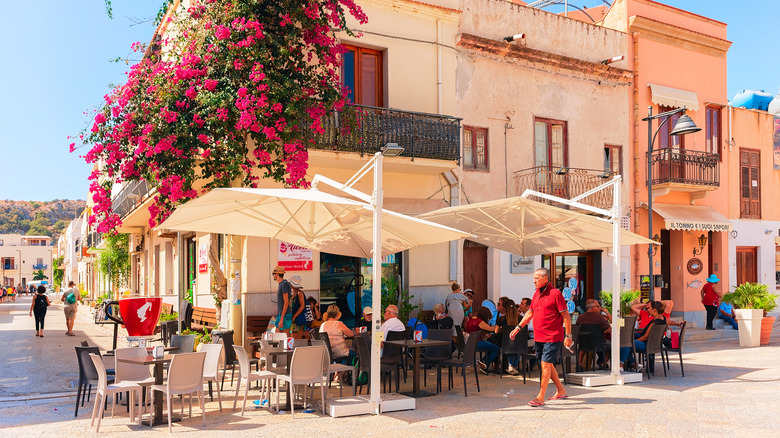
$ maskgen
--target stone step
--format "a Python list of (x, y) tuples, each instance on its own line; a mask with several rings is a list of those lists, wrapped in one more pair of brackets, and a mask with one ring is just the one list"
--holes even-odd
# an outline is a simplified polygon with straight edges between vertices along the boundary
[(714, 325), (717, 330), (707, 330), (704, 328), (698, 328), (690, 327), (686, 329), (685, 341), (702, 341), (718, 339), (736, 339), (739, 337), (738, 330), (734, 330), (731, 326), (721, 327)]

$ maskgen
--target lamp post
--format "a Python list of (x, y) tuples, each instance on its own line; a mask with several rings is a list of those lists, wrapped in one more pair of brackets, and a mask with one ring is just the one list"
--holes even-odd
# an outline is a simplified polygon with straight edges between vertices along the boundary
[[(641, 119), (647, 121), (648, 127), (647, 175), (648, 211), (648, 237), (653, 240), (653, 229), (652, 218), (653, 214), (652, 205), (652, 154), (655, 138), (663, 125), (676, 114), (682, 114), (679, 118), (669, 135), (684, 135), (700, 131), (691, 118), (685, 114), (686, 108), (685, 107), (653, 115), (652, 110), (652, 106), (648, 106), (648, 117)], [(650, 283), (649, 299), (654, 301), (654, 293), (655, 285), (653, 271), (654, 257), (653, 244), (650, 244), (648, 248), (648, 259)], [(654, 119), (662, 119), (658, 127), (653, 133), (652, 122)]]

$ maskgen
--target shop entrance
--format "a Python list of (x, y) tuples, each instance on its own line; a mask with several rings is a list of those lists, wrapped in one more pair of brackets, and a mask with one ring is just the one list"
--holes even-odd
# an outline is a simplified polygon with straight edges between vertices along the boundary
[[(322, 312), (326, 311), (329, 305), (336, 304), (342, 314), (341, 321), (350, 328), (355, 327), (362, 316), (362, 308), (372, 305), (372, 279), (373, 259), (364, 259), (325, 253), (320, 253), (320, 307)], [(400, 284), (401, 266), (401, 252), (383, 257), (382, 262), (382, 278), (383, 290), (387, 290), (387, 284)]]
[[(601, 251), (590, 251), (588, 252), (558, 253), (543, 256), (542, 266), (550, 270), (551, 280), (557, 289), (561, 291), (566, 287), (572, 289), (572, 299), (577, 307), (577, 312), (584, 313), (586, 300), (596, 298), (594, 291), (601, 290), (601, 274), (600, 257)], [(570, 287), (576, 283), (576, 288)]]

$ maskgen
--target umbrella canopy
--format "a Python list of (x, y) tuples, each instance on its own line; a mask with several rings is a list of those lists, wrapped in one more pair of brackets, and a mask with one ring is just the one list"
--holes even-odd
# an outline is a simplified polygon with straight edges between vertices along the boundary
[[(372, 258), (373, 236), (373, 219), (370, 205), (333, 195), (314, 189), (279, 189), (217, 188), (177, 208), (158, 228), (176, 231), (196, 231), (272, 238), (324, 252), (366, 258)], [(468, 237), (469, 233), (383, 209), (382, 222), (382, 254), (390, 254), (421, 245), (437, 243)]]
[[(518, 255), (525, 256), (580, 250), (588, 250), (611, 247), (612, 243), (612, 223), (599, 218), (520, 197), (514, 197), (491, 201), (445, 208), (420, 215), (419, 218), (457, 228), (471, 233), (477, 236), (471, 240)], [(625, 230), (621, 230), (621, 241), (622, 245), (645, 244), (652, 244), (656, 242)]]

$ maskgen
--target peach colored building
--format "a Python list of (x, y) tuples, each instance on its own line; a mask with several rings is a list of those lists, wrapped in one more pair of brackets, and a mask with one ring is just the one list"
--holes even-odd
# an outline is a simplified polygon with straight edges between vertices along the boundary
[[(650, 0), (616, 0), (602, 21), (602, 26), (626, 32), (628, 68), (634, 71), (634, 83), (629, 98), (631, 113), (628, 118), (631, 140), (627, 174), (633, 175), (632, 230), (646, 236), (658, 236), (663, 245), (652, 257), (655, 277), (654, 298), (673, 299), (675, 315), (702, 325), (705, 311), (700, 301), (700, 289), (708, 275), (715, 274), (723, 280), (722, 285), (734, 283), (730, 277), (729, 236), (732, 225), (728, 218), (730, 174), (726, 171), (739, 156), (730, 149), (725, 137), (727, 94), (727, 54), (731, 43), (727, 39), (727, 24)], [(654, 114), (684, 107), (701, 131), (684, 136), (669, 136), (677, 116), (665, 123), (652, 147), (653, 230), (648, 229), (648, 197), (647, 182), (648, 124), (642, 119), (648, 116), (648, 106)], [(642, 276), (649, 273), (647, 247), (633, 248), (632, 271)], [(632, 287), (639, 288), (640, 279), (636, 274), (631, 281)], [(659, 127), (659, 120), (654, 120), (653, 132)]]

